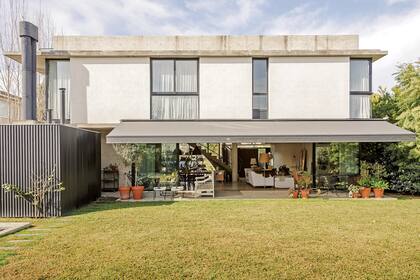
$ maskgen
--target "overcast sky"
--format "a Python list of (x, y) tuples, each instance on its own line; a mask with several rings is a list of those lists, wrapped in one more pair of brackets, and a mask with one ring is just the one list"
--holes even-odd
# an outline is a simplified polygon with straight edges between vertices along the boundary
[(321, 1), (309, 0), (305, 1), (275, 0), (210, 0), (206, 1), (180, 0), (28, 0), (30, 8), (39, 6), (39, 1), (48, 9), (55, 23), (57, 33), (67, 35), (134, 35), (233, 34), (351, 34), (360, 34), (360, 48), (374, 48), (388, 51), (389, 55), (373, 64), (373, 88), (375, 91), (380, 84), (392, 88), (393, 80), (392, 74), (396, 71), (395, 64), (403, 62), (413, 62), (420, 57), (420, 0), (339, 0)]

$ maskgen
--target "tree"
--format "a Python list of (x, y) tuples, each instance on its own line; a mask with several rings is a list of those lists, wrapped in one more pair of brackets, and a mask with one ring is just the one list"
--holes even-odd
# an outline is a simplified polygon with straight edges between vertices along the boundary
[(33, 175), (31, 179), (31, 184), (27, 190), (23, 187), (12, 184), (3, 184), (2, 187), (6, 192), (11, 192), (15, 193), (15, 196), (22, 198), (29, 202), (33, 206), (35, 210), (35, 218), (46, 217), (50, 208), (51, 204), (51, 199), (48, 200), (48, 195), (54, 192), (60, 192), (64, 190), (63, 184), (57, 179), (55, 168), (48, 174), (44, 176), (42, 171), (40, 175)]
[(403, 64), (398, 66), (400, 70), (395, 74), (397, 84), (393, 89), (398, 110), (397, 120), (397, 124), (401, 127), (416, 133), (416, 142), (404, 143), (401, 145), (409, 147), (409, 157), (420, 161), (420, 139), (419, 135), (420, 131), (420, 61), (412, 64)]
[(419, 149), (420, 117), (420, 66), (418, 62), (415, 63), (398, 65), (398, 72), (395, 73), (396, 85), (392, 90), (392, 93), (382, 88), (371, 97), (373, 118), (386, 118), (392, 123), (396, 124), (401, 127), (415, 132), (417, 137), (415, 142), (396, 143), (362, 143), (362, 148), (361, 159), (368, 162), (377, 161), (385, 166), (387, 175), (386, 178), (391, 184), (391, 189), (398, 191), (414, 193), (415, 192), (420, 192), (420, 153)]
[(132, 186), (136, 186), (136, 162), (139, 166), (142, 161), (146, 156), (150, 149), (146, 144), (141, 144), (128, 143), (124, 144), (113, 144), (114, 149), (118, 155), (120, 155), (124, 162), (127, 166), (131, 164), (131, 182)]
[[(16, 52), (20, 52), (19, 21), (24, 20), (32, 21), (39, 29), (38, 40), (38, 48), (51, 47), (52, 38), (54, 33), (54, 24), (51, 19), (50, 14), (41, 0), (37, 9), (31, 10), (30, 14), (26, 0), (1, 0), (0, 4), (0, 90), (4, 90), (8, 96), (8, 121), (12, 122), (11, 109), (14, 96), (21, 96), (21, 65), (18, 63), (4, 56), (3, 54), (11, 51)], [(43, 120), (45, 114), (44, 110), (45, 104), (44, 85), (45, 81), (43, 76), (38, 74), (37, 81), (37, 116), (38, 120)]]

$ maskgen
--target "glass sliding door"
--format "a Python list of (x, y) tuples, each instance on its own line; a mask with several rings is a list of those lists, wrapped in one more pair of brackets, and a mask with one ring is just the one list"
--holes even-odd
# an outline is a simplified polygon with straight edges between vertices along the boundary
[(359, 143), (325, 143), (323, 144), (315, 144), (315, 176), (318, 184), (333, 184), (344, 181), (346, 182), (350, 182), (359, 175)]

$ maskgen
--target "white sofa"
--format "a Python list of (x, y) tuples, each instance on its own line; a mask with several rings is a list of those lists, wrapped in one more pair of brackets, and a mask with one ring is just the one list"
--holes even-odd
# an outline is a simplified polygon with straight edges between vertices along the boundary
[(274, 185), (274, 177), (272, 176), (266, 177), (265, 178), (263, 173), (257, 173), (255, 172), (251, 169), (245, 169), (245, 176), (246, 182), (253, 186), (254, 187), (273, 187)]
[(276, 176), (275, 181), (275, 188), (280, 188), (289, 189), (294, 187), (294, 180), (292, 176)]

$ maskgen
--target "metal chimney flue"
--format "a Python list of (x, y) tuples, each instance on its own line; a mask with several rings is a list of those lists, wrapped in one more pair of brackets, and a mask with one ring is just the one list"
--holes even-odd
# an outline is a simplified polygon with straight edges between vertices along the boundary
[(36, 46), (38, 39), (38, 28), (33, 24), (22, 20), (19, 24), (19, 35), (21, 38), (22, 62), (22, 104), (21, 102), (22, 109), (22, 120), (37, 120), (36, 111), (37, 111), (36, 104), (36, 50)]
[(66, 89), (64, 88), (59, 88), (60, 94), (60, 106), (61, 110), (60, 115), (60, 122), (61, 124), (65, 124), (66, 120)]

